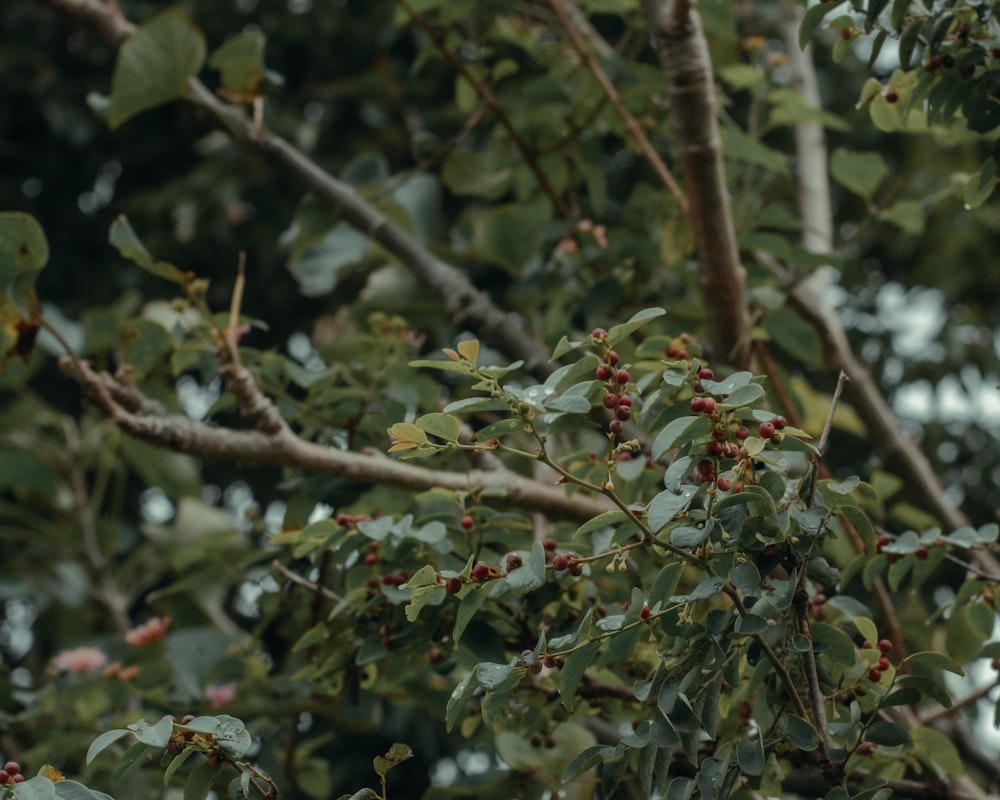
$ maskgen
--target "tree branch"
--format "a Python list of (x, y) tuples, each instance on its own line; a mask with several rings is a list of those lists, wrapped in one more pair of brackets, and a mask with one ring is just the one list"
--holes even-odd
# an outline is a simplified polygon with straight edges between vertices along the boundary
[(749, 356), (749, 319), (745, 298), (745, 270), (740, 262), (728, 191), (725, 178), (717, 119), (714, 78), (707, 46), (699, 17), (687, 2), (679, 0), (643, 0), (644, 10), (655, 40), (667, 87), (674, 140), (688, 201), (699, 261), (699, 282), (708, 316), (708, 326), (715, 359), (741, 368), (746, 366)]
[[(526, 478), (502, 467), (491, 471), (476, 470), (460, 473), (433, 470), (402, 463), (381, 455), (343, 451), (322, 446), (302, 439), (286, 425), (275, 431), (226, 429), (197, 422), (183, 416), (169, 413), (159, 404), (142, 395), (138, 388), (122, 378), (95, 371), (86, 363), (65, 356), (59, 361), (63, 372), (81, 384), (86, 395), (109, 419), (126, 433), (153, 445), (207, 459), (239, 462), (248, 465), (276, 465), (333, 475), (364, 483), (389, 485), (417, 491), (438, 487), (458, 491), (478, 491), (502, 504), (538, 511), (554, 517), (584, 521), (613, 507), (607, 500), (578, 493), (569, 497), (563, 489)], [(249, 378), (241, 366), (230, 364), (229, 380)]]
[[(276, 164), (356, 229), (377, 242), (401, 261), (419, 281), (442, 297), (448, 318), (456, 328), (472, 330), (480, 339), (512, 359), (524, 361), (524, 371), (543, 381), (554, 371), (547, 349), (529, 335), (504, 311), (496, 306), (487, 294), (478, 290), (461, 270), (437, 257), (347, 185), (327, 172), (284, 139), (257, 127), (240, 106), (224, 102), (194, 77), (188, 85), (184, 98), (205, 110), (247, 149)], [(95, 29), (113, 46), (117, 46), (135, 30), (134, 26), (98, 0), (29, 0), (55, 10)]]

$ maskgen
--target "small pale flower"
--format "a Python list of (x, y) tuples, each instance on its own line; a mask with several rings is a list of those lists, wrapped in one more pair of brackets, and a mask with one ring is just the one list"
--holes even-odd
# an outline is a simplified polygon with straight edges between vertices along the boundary
[(55, 667), (60, 671), (78, 675), (89, 674), (102, 668), (109, 661), (107, 656), (100, 648), (86, 646), (82, 646), (69, 650), (65, 650), (57, 654), (53, 661)]
[(236, 699), (238, 685), (235, 681), (223, 684), (211, 684), (205, 687), (204, 696), (212, 708), (216, 710), (221, 709)]

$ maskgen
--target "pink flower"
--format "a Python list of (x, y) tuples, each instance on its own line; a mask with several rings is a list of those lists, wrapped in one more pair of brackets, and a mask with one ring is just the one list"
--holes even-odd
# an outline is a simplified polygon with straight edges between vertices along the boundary
[(238, 685), (235, 681), (224, 684), (211, 684), (207, 686), (204, 691), (204, 696), (212, 708), (216, 710), (220, 709), (232, 702), (236, 698)]
[(151, 617), (144, 623), (126, 632), (124, 636), (126, 643), (139, 647), (148, 645), (165, 637), (171, 623), (171, 617)]
[(77, 675), (87, 674), (100, 669), (107, 663), (108, 657), (103, 651), (95, 647), (82, 646), (74, 649), (62, 651), (56, 655), (53, 661), (54, 666), (60, 671), (66, 672)]

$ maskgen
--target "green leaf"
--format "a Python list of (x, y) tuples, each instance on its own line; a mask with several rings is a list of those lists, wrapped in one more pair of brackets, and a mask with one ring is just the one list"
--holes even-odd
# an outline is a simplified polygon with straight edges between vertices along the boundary
[(124, 326), (124, 357), (137, 377), (144, 377), (173, 350), (173, 341), (169, 332), (158, 323), (148, 319), (139, 318), (130, 320)]
[(204, 733), (212, 733), (215, 743), (222, 747), (231, 757), (240, 758), (247, 752), (252, 744), (252, 738), (241, 720), (229, 714), (197, 716), (186, 724), (187, 728)]
[(456, 644), (459, 642), (465, 630), (477, 612), (481, 608), (487, 597), (486, 587), (478, 584), (475, 589), (462, 597), (457, 614), (453, 635)]
[[(510, 401), (504, 398), (473, 397), (450, 402), (442, 411), (447, 414), (461, 413), (466, 414), (476, 413), (484, 411), (510, 410)], [(432, 361), (429, 365), (436, 365), (440, 363), (456, 363)], [(468, 372), (467, 367), (457, 371)], [(429, 364), (418, 364), (423, 367)], [(411, 366), (418, 365), (411, 362)]]
[(49, 255), (49, 246), (43, 229), (36, 219), (29, 214), (18, 212), (1, 212), (0, 217), (0, 296), (6, 294), (24, 317), (34, 312), (34, 282), (39, 271), (46, 265)]
[[(54, 796), (60, 800), (111, 800), (110, 796), (104, 793), (92, 789), (77, 781), (68, 779), (58, 781), (53, 784)], [(19, 797), (15, 787), (14, 797)], [(38, 778), (41, 780), (47, 780), (44, 778)], [(27, 783), (35, 779), (30, 779)]]
[(164, 771), (163, 780), (164, 785), (167, 785), (179, 768), (194, 754), (201, 752), (195, 748), (188, 747), (183, 750), (177, 755), (172, 758)]
[(641, 328), (648, 322), (666, 314), (666, 312), (663, 308), (656, 307), (644, 309), (635, 313), (628, 321), (614, 326), (608, 330), (606, 340), (607, 346), (614, 346), (635, 331)]
[(742, 407), (752, 405), (763, 398), (765, 394), (763, 387), (759, 384), (751, 383), (739, 387), (732, 392), (726, 399), (726, 404), (735, 407)]
[(52, 781), (44, 777), (37, 776), (20, 783), (14, 784), (10, 792), (10, 796), (16, 800), (55, 800), (56, 797), (55, 786)]
[(147, 272), (185, 287), (189, 281), (187, 276), (175, 266), (166, 262), (155, 260), (143, 244), (124, 215), (119, 215), (113, 222), (109, 230), (109, 243), (118, 250), (119, 254), (124, 258), (131, 261)]
[(874, 645), (879, 639), (877, 628), (870, 619), (863, 617), (856, 617), (853, 621), (856, 628), (863, 638)]
[(457, 149), (452, 151), (442, 166), (441, 177), (445, 184), (452, 193), (461, 196), (476, 196), (495, 199), (503, 194), (510, 185), (513, 174), (511, 168), (502, 168), (498, 169), (478, 152), (470, 149)]
[(129, 729), (115, 729), (104, 733), (99, 736), (93, 741), (88, 749), (85, 759), (85, 764), (89, 765), (100, 753), (112, 744), (130, 733)]
[(111, 127), (117, 127), (136, 114), (167, 102), (181, 95), (190, 79), (198, 72), (204, 62), (206, 49), (203, 35), (180, 9), (168, 9), (141, 26), (123, 43), (119, 51), (112, 79), (108, 120)]
[(894, 29), (898, 32), (901, 28), (905, 19), (910, 6), (914, 0), (894, 0), (890, 14), (891, 22)]
[(811, 631), (816, 651), (824, 658), (835, 664), (848, 667), (854, 664), (857, 658), (857, 652), (850, 638), (838, 628), (823, 622), (816, 621), (811, 623)]
[(142, 720), (129, 727), (137, 741), (151, 747), (165, 748), (169, 741), (173, 728), (173, 721), (167, 717), (163, 717), (156, 723), (151, 725)]
[(886, 746), (892, 747), (911, 744), (912, 740), (910, 736), (904, 728), (894, 723), (883, 721), (877, 721), (868, 728), (866, 735), (866, 739), (876, 744)]
[(790, 355), (808, 365), (819, 366), (823, 364), (823, 349), (820, 337), (815, 328), (804, 320), (798, 312), (785, 305), (767, 315), (764, 325), (772, 341)]
[(250, 102), (259, 95), (261, 83), (265, 75), (264, 56), (266, 37), (261, 31), (247, 31), (234, 36), (214, 51), (209, 58), (208, 66), (220, 72), (222, 85), (226, 91), (236, 99), (245, 102)]
[(382, 756), (378, 756), (373, 759), (373, 766), (377, 775), (383, 777), (392, 769), (407, 760), (413, 757), (414, 753), (408, 744), (394, 743), (386, 754)]
[(457, 442), (460, 434), (460, 421), (449, 413), (434, 412), (418, 418), (415, 424), (424, 431), (448, 442)]
[(615, 509), (604, 512), (586, 522), (575, 530), (574, 536), (581, 536), (591, 532), (618, 524), (630, 518), (630, 515), (623, 511)]
[(759, 166), (783, 176), (789, 174), (782, 156), (776, 151), (764, 145), (760, 141), (732, 128), (720, 128), (720, 135), (725, 158), (748, 163)]
[(840, 183), (852, 192), (866, 198), (870, 198), (888, 173), (888, 168), (882, 156), (876, 152), (853, 153), (839, 147), (832, 154), (830, 164), (831, 175)]
[(912, 736), (916, 753), (921, 760), (929, 764), (941, 775), (946, 775), (956, 777), (964, 774), (966, 769), (958, 750), (950, 737), (944, 733), (935, 729), (921, 726), (913, 729)]
[(183, 800), (204, 800), (210, 793), (212, 786), (221, 771), (206, 761), (197, 765), (188, 776), (184, 789)]
[(474, 211), (470, 214), (471, 234), (471, 245), (468, 255), (504, 269), (510, 276), (519, 277), (524, 267), (538, 252), (542, 239), (542, 229), (551, 217), (551, 207), (547, 201), (541, 200), (531, 202), (494, 205), (487, 209)]
[(542, 542), (536, 539), (532, 544), (532, 548), (527, 561), (507, 574), (504, 579), (507, 586), (517, 594), (525, 594), (540, 587), (545, 584), (546, 572), (545, 551)]
[(491, 725), (507, 712), (510, 696), (517, 687), (524, 673), (518, 669), (510, 669), (499, 683), (495, 685), (493, 689), (488, 691), (483, 701), (481, 710), (483, 719), (486, 724)]
[(804, 49), (810, 41), (813, 35), (824, 19), (829, 13), (841, 5), (844, 0), (837, 0), (834, 2), (817, 4), (807, 10), (803, 17), (799, 32), (799, 42), (800, 48)]
[(819, 739), (815, 729), (808, 721), (792, 713), (784, 713), (779, 722), (779, 726), (785, 736), (794, 746), (803, 751), (810, 752), (818, 748), (819, 744)]
[(665, 526), (678, 514), (688, 507), (698, 491), (698, 487), (691, 485), (681, 487), (677, 493), (666, 490), (657, 494), (650, 503), (647, 510), (647, 523), (651, 531), (655, 534)]
[(125, 776), (148, 751), (148, 746), (140, 742), (135, 742), (122, 756), (119, 760), (112, 775), (111, 781), (115, 785), (119, 785)]
[(745, 595), (752, 596), (756, 596), (761, 580), (761, 576), (759, 571), (755, 564), (751, 561), (746, 561), (732, 568), (728, 574), (729, 579), (738, 590)]
[(747, 739), (740, 739), (737, 745), (737, 762), (745, 774), (753, 776), (763, 775), (766, 759), (761, 733), (758, 729), (757, 735)]
[(994, 158), (990, 157), (984, 163), (979, 172), (969, 178), (965, 185), (963, 192), (964, 202), (968, 208), (974, 209), (979, 207), (991, 197), (994, 191), (997, 177), (997, 164)]
[(563, 707), (568, 710), (572, 709), (576, 689), (584, 673), (597, 654), (600, 648), (600, 641), (589, 641), (566, 657), (559, 674), (558, 683), (558, 690)]
[(666, 452), (689, 442), (703, 435), (708, 434), (712, 427), (711, 420), (705, 415), (679, 417), (671, 422), (661, 430), (654, 440), (651, 450), (651, 457), (655, 462)]
[(940, 653), (932, 651), (925, 651), (912, 654), (908, 656), (907, 661), (926, 666), (951, 672), (962, 677), (965, 674), (961, 666), (948, 657)]
[(564, 783), (568, 782), (601, 763), (608, 752), (614, 753), (614, 748), (606, 745), (593, 745), (586, 748), (574, 757), (564, 771), (562, 779)]
[[(879, 214), (879, 218), (895, 225), (908, 234), (916, 236), (923, 232), (927, 217), (921, 204), (911, 200), (902, 200), (894, 203)], [(970, 184), (966, 184), (967, 192)]]
[(446, 727), (449, 732), (453, 729), (455, 725), (464, 715), (467, 704), (479, 687), (473, 673), (469, 673), (459, 683), (452, 692), (446, 705)]
[(701, 527), (687, 526), (681, 526), (674, 529), (670, 532), (670, 543), (676, 547), (681, 548), (693, 548), (698, 546), (704, 542), (708, 537), (711, 530), (707, 524)]

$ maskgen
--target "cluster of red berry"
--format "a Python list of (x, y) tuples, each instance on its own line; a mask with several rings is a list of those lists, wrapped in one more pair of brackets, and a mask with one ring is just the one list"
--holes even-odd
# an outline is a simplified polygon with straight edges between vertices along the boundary
[[(887, 655), (893, 648), (892, 642), (887, 639), (882, 639), (877, 644), (877, 648), (882, 654), (875, 665), (869, 668), (868, 672), (868, 676), (871, 681), (875, 682), (879, 681), (884, 671), (888, 669), (891, 665)], [(862, 644), (865, 649), (872, 649), (871, 643), (866, 641)]]
[[(606, 384), (606, 391), (602, 399), (603, 406), (613, 412), (615, 417), (609, 424), (609, 430), (614, 433), (621, 433), (624, 423), (631, 418), (632, 399), (626, 390), (632, 377), (626, 368), (620, 366), (620, 355), (614, 350), (606, 347), (602, 362), (595, 370), (595, 377)], [(590, 335), (595, 342), (606, 342), (607, 331), (601, 328), (595, 328)]]
[(22, 782), (26, 779), (22, 773), (20, 764), (15, 761), (7, 761), (0, 771), (0, 785), (7, 786)]

